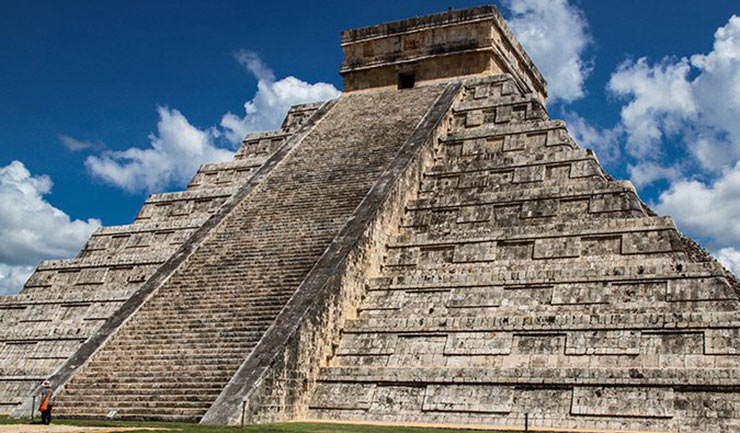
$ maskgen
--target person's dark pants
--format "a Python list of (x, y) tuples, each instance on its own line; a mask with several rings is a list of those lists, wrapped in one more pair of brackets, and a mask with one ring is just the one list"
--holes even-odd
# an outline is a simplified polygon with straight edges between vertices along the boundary
[(51, 413), (52, 411), (52, 407), (48, 405), (48, 409), (44, 411), (41, 411), (41, 420), (42, 424), (46, 424), (46, 425), (50, 424), (52, 417)]

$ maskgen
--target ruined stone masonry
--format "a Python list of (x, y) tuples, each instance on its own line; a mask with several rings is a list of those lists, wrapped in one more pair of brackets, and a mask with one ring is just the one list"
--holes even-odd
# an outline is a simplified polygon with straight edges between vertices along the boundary
[(545, 108), (547, 84), (494, 7), (484, 6), (347, 31), (342, 34), (344, 93), (338, 100), (293, 107), (280, 130), (249, 135), (232, 162), (203, 165), (184, 192), (150, 195), (132, 225), (99, 229), (75, 259), (42, 263), (21, 294), (0, 300), (0, 411), (27, 414), (32, 391), (48, 376), (59, 393), (57, 411), (64, 416), (103, 417), (114, 408), (122, 418), (201, 421), (210, 424), (237, 424), (305, 419), (523, 426), (526, 413), (532, 426), (571, 429), (675, 432), (727, 432), (740, 430), (740, 283), (698, 246), (678, 232), (671, 218), (656, 215), (642, 203), (630, 182), (611, 180), (592, 153), (573, 142), (563, 121), (550, 120)]

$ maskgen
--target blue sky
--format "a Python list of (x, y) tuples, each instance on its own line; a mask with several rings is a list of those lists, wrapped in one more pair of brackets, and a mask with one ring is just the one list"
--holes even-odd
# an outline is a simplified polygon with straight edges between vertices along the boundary
[[(130, 224), (148, 193), (177, 190), (204, 160), (227, 159), (243, 132), (276, 127), (289, 104), (333, 97), (341, 86), (339, 32), (345, 29), (482, 4), (477, 1), (406, 0), (402, 2), (328, 1), (319, 2), (193, 1), (69, 1), (4, 1), (0, 1), (0, 252), (0, 292), (14, 293), (41, 259), (73, 256), (98, 225)], [(603, 165), (617, 178), (634, 180), (646, 202), (675, 218), (681, 230), (694, 236), (737, 273), (740, 268), (740, 34), (740, 7), (733, 1), (625, 0), (618, 2), (564, 0), (508, 0), (497, 4), (550, 83), (549, 114), (566, 120), (581, 145), (594, 148)]]

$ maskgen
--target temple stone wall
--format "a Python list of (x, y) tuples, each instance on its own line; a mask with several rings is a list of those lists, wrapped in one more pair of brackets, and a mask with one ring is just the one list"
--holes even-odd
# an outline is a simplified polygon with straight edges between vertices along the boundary
[(620, 430), (725, 432), (740, 429), (740, 319), (734, 278), (713, 260), (695, 262), (670, 218), (654, 216), (641, 203), (630, 183), (610, 180), (591, 152), (578, 148), (561, 121), (552, 121), (537, 100), (519, 92), (510, 77), (467, 80), (462, 99), (452, 107), (450, 131), (436, 142), (433, 165), (424, 170), (416, 197), (407, 204), (397, 235), (388, 241), (381, 257), (382, 275), (367, 277), (368, 290), (354, 319), (345, 321), (333, 356), (321, 370), (306, 418), (311, 419), (522, 426), (528, 412), (531, 427)]

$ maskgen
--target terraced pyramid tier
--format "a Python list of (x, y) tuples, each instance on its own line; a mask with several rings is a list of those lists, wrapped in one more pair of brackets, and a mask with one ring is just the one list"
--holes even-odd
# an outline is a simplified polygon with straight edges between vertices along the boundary
[(417, 197), (410, 202), (396, 234), (384, 249), (382, 276), (367, 280), (369, 289), (354, 318), (345, 322), (332, 357), (319, 374), (307, 418), (522, 426), (527, 413), (532, 427), (632, 430), (724, 432), (740, 430), (740, 313), (737, 280), (680, 234), (670, 218), (655, 216), (639, 199), (630, 183), (610, 180), (592, 153), (575, 145), (562, 122), (550, 120), (539, 102), (518, 91), (509, 79), (468, 80), (462, 100), (453, 107), (451, 131), (436, 142), (434, 161), (425, 169)]
[(308, 134), (275, 166), (257, 188), (240, 203), (176, 272), (91, 359), (67, 385), (58, 399), (56, 412), (63, 416), (105, 416), (112, 408), (125, 418), (199, 420), (259, 340), (316, 262), (441, 93), (444, 86), (431, 86), (400, 93), (393, 91), (342, 97)]
[[(286, 142), (318, 108), (319, 104), (292, 106), (281, 129), (247, 136), (233, 161), (204, 164), (195, 175), (185, 191), (151, 195), (138, 213), (133, 224), (101, 228), (94, 233), (75, 259), (42, 262), (17, 296), (0, 296), (0, 414), (7, 414), (24, 402), (30, 404), (30, 395), (44, 380), (58, 370), (139, 290), (180, 248), (189, 243), (192, 236), (211, 217), (223, 209), (223, 205), (253, 176), (273, 152)], [(20, 412), (25, 416), (29, 413), (25, 409)]]

